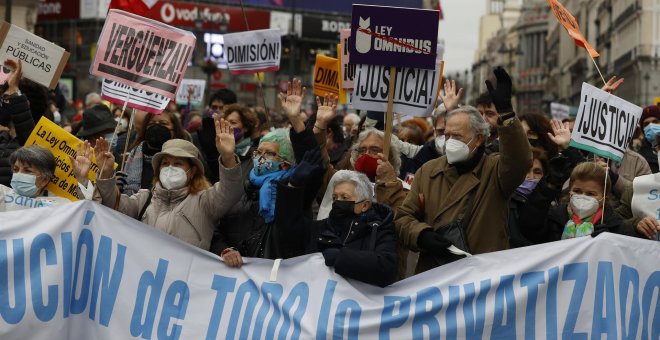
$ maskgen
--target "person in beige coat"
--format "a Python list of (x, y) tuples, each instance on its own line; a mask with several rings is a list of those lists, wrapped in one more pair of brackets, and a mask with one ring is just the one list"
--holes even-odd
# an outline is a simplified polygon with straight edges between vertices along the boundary
[[(498, 88), (494, 89), (487, 83), (498, 113), (498, 134), (500, 142), (500, 153), (485, 155), (485, 145), (489, 135), (489, 126), (478, 111), (469, 105), (450, 111), (446, 119), (445, 135), (447, 139), (444, 156), (426, 163), (416, 173), (411, 189), (403, 203), (397, 210), (395, 220), (396, 229), (400, 240), (411, 250), (420, 252), (416, 273), (422, 272), (451, 261), (452, 255), (447, 248), (453, 243), (437, 231), (462, 218), (469, 219), (465, 232), (468, 249), (461, 249), (473, 254), (479, 254), (507, 249), (509, 245), (507, 219), (510, 196), (523, 181), (532, 164), (530, 147), (520, 121), (516, 117), (511, 106), (511, 80), (504, 70), (496, 69)], [(473, 199), (472, 210), (466, 212), (471, 195)]]
[(114, 177), (114, 158), (108, 147), (108, 141), (101, 139), (95, 148), (97, 163), (102, 166), (97, 185), (103, 204), (152, 226), (159, 230), (197, 247), (208, 250), (215, 225), (226, 212), (240, 199), (243, 192), (241, 168), (234, 152), (235, 146), (233, 130), (227, 121), (216, 121), (216, 146), (219, 153), (219, 181), (212, 186), (205, 178), (199, 150), (190, 142), (179, 139), (173, 139), (165, 142), (161, 152), (155, 154), (152, 163), (155, 175), (152, 190), (142, 189), (130, 197), (119, 193)]

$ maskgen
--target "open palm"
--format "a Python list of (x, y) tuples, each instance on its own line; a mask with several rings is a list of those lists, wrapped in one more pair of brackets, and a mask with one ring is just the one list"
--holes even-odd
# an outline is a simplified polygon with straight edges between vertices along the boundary
[(326, 124), (333, 120), (336, 116), (336, 113), (338, 98), (336, 95), (326, 93), (322, 101), (319, 96), (316, 97), (317, 105), (317, 121), (321, 121), (326, 123)]
[(69, 157), (73, 168), (73, 172), (75, 177), (79, 182), (83, 179), (86, 179), (90, 170), (92, 162), (92, 149), (89, 142), (85, 141), (86, 142), (78, 144), (77, 148), (76, 157)]
[(217, 150), (221, 155), (225, 156), (233, 154), (235, 149), (235, 141), (234, 137), (233, 130), (229, 122), (224, 119), (219, 119), (215, 121), (216, 139), (216, 146)]
[(553, 119), (551, 122), (551, 126), (553, 131), (552, 133), (548, 132), (548, 137), (557, 145), (563, 150), (567, 149), (569, 145), (571, 136), (571, 132), (568, 126), (568, 123), (563, 124), (559, 120)]
[(94, 149), (94, 154), (96, 158), (97, 163), (100, 167), (100, 178), (105, 179), (111, 177), (114, 171), (114, 164), (115, 160), (114, 156), (110, 150), (110, 146), (107, 140), (102, 137), (96, 141)]
[(287, 93), (279, 93), (278, 97), (284, 110), (289, 117), (293, 116), (297, 116), (301, 112), (302, 102), (306, 94), (306, 88), (302, 86), (302, 82), (298, 79), (294, 79), (293, 82), (288, 82)]
[(457, 108), (462, 97), (463, 93), (463, 88), (461, 88), (456, 91), (456, 84), (455, 80), (449, 81), (451, 80), (446, 80), (444, 86), (444, 95), (440, 92), (440, 96), (445, 106), (445, 110), (450, 111)]

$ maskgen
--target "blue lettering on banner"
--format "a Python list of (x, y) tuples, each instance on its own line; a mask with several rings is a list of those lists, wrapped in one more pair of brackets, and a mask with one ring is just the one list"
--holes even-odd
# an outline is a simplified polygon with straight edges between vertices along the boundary
[(651, 189), (649, 193), (648, 201), (649, 200), (656, 200), (660, 198), (660, 194), (659, 194), (657, 189)]
[[(436, 287), (429, 287), (418, 292), (416, 297), (415, 306), (415, 315), (413, 319), (412, 330), (413, 339), (436, 339), (440, 337), (440, 326), (436, 316), (441, 311), (443, 304), (443, 299), (440, 289)], [(429, 336), (425, 338), (425, 329), (428, 329)], [(430, 303), (430, 309), (428, 306)]]
[[(291, 319), (293, 319), (293, 331), (290, 339), (297, 340), (301, 333), (301, 320), (305, 313), (307, 306), (309, 295), (309, 286), (304, 282), (300, 282), (295, 285), (288, 297), (284, 302), (282, 306), (283, 322), (279, 335), (279, 339), (284, 339), (288, 333), (291, 326)], [(297, 308), (292, 317), (290, 316), (291, 310), (296, 303), (297, 301)]]
[[(345, 299), (339, 303), (336, 311), (333, 335), (333, 339), (343, 339), (345, 330), (347, 330), (349, 340), (358, 340), (359, 330), (359, 322), (361, 314), (361, 309), (359, 304), (355, 300), (349, 299)], [(348, 325), (344, 324), (348, 316)]]
[(576, 263), (572, 264), (567, 264), (564, 268), (562, 280), (565, 281), (571, 280), (575, 281), (563, 330), (562, 334), (564, 337), (568, 336), (574, 339), (587, 339), (587, 333), (574, 333), (574, 332), (583, 298), (588, 277), (588, 263)]
[[(660, 336), (660, 304), (658, 300), (660, 300), (660, 271), (655, 271), (649, 278), (646, 283), (644, 289), (642, 299), (643, 320), (642, 325), (642, 339), (658, 339)], [(651, 306), (655, 306), (655, 311), (653, 312), (654, 320), (649, 320), (651, 313)], [(649, 334), (649, 326), (651, 326), (651, 331)], [(652, 301), (655, 294), (656, 300)]]
[[(640, 318), (639, 283), (639, 274), (636, 269), (625, 265), (623, 265), (621, 270), (619, 288), (620, 309), (621, 317), (621, 331), (622, 339), (627, 340), (632, 340), (637, 339), (638, 330)], [(632, 288), (632, 301), (628, 303), (629, 289)], [(629, 318), (626, 317), (627, 313), (626, 312), (628, 305), (631, 305)]]
[(278, 307), (283, 294), (283, 289), (281, 285), (276, 283), (266, 282), (261, 287), (263, 302), (261, 307), (257, 315), (253, 337), (255, 339), (261, 339), (262, 330), (263, 328), (259, 325), (266, 325), (266, 317), (271, 308), (273, 311), (273, 315), (268, 323), (264, 339), (275, 339), (275, 331), (281, 315), (280, 310)]
[(330, 310), (332, 306), (332, 301), (337, 283), (336, 281), (332, 280), (328, 280), (325, 288), (320, 309), (317, 323), (317, 327), (316, 340), (321, 340), (326, 339)]
[[(13, 290), (10, 289), (11, 274), (9, 270), (9, 259), (12, 258), (9, 254), (7, 248), (7, 241), (0, 239), (0, 314), (6, 323), (12, 324), (16, 324), (20, 322), (25, 314), (26, 306), (25, 276), (24, 249), (23, 238), (12, 240), (13, 256)], [(13, 294), (14, 307), (10, 307), (10, 298)]]
[(536, 312), (538, 293), (538, 285), (545, 283), (545, 272), (528, 272), (522, 274), (520, 280), (521, 286), (527, 288), (527, 301), (525, 317), (525, 339), (535, 339), (536, 330), (535, 327), (537, 319), (536, 318)]
[[(242, 327), (241, 328), (240, 339), (247, 339), (250, 330), (250, 326), (256, 305), (259, 300), (259, 292), (253, 280), (249, 280), (240, 285), (236, 294), (227, 332), (227, 339), (234, 339), (239, 320), (244, 304), (246, 304)], [(247, 302), (243, 303), (246, 296), (249, 296)]]
[(464, 289), (466, 297), (463, 305), (466, 333), (467, 339), (482, 339), (483, 337), (486, 308), (486, 299), (491, 286), (491, 280), (482, 280), (480, 283), (480, 290), (475, 303), (473, 303), (475, 296), (475, 283), (469, 283), (464, 285)]
[(41, 270), (41, 257), (42, 249), (45, 254), (46, 265), (52, 266), (57, 264), (57, 257), (55, 251), (55, 243), (50, 235), (42, 233), (36, 236), (33, 242), (30, 250), (31, 286), (32, 302), (36, 317), (40, 320), (44, 322), (50, 321), (54, 316), (58, 307), (57, 303), (58, 299), (58, 285), (48, 285), (47, 292), (48, 301), (45, 305), (43, 302), (43, 296)]
[(211, 288), (216, 291), (216, 298), (213, 307), (206, 335), (206, 340), (212, 340), (217, 338), (217, 333), (219, 328), (223, 310), (223, 308), (226, 304), (228, 294), (234, 291), (236, 283), (236, 278), (231, 278), (219, 275), (214, 275), (214, 276)]
[[(379, 331), (379, 339), (384, 340), (390, 339), (389, 331), (392, 329), (401, 327), (408, 320), (410, 312), (411, 298), (408, 296), (384, 296), (384, 305), (381, 316)], [(395, 308), (399, 311), (395, 315)]]
[[(607, 333), (607, 339), (617, 339), (616, 318), (614, 284), (612, 262), (604, 262), (602, 261), (598, 263), (596, 279), (596, 284), (593, 314), (592, 331), (592, 338), (601, 339), (603, 333)], [(603, 303), (605, 303), (605, 311), (603, 310)], [(606, 314), (603, 318), (603, 311)]]
[(492, 329), (491, 338), (515, 338), (516, 330), (516, 306), (515, 297), (513, 289), (513, 285), (514, 275), (501, 276), (500, 282), (496, 290), (493, 327)]

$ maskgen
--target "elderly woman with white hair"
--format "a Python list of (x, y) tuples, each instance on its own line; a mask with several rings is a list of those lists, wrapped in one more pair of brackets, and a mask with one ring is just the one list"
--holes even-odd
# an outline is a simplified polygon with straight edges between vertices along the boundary
[(375, 202), (372, 185), (366, 175), (355, 171), (339, 170), (332, 178), (332, 207), (327, 218), (320, 220), (313, 220), (303, 213), (303, 188), (280, 184), (278, 188), (276, 214), (276, 223), (280, 232), (297, 242), (304, 243), (305, 253), (322, 252), (327, 266), (334, 267), (335, 272), (343, 276), (383, 287), (391, 284), (396, 280), (398, 259), (397, 246), (393, 222), (393, 212), (388, 206)]

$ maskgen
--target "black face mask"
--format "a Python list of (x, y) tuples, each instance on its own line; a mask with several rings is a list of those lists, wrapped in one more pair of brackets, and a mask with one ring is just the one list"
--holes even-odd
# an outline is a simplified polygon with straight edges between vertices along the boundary
[(155, 124), (147, 128), (145, 135), (145, 147), (143, 151), (148, 154), (153, 151), (152, 155), (157, 152), (161, 151), (163, 144), (168, 140), (172, 138), (171, 132), (168, 128), (164, 126), (159, 124)]
[(338, 220), (353, 218), (355, 217), (354, 209), (355, 205), (355, 201), (349, 201), (335, 200), (332, 205), (332, 208), (328, 216), (332, 219), (340, 219)]

